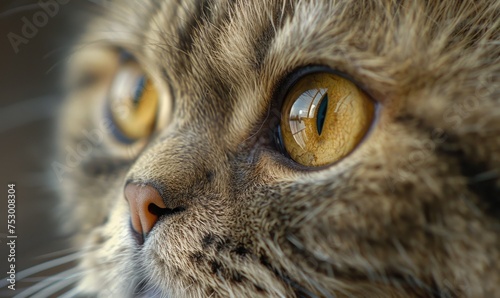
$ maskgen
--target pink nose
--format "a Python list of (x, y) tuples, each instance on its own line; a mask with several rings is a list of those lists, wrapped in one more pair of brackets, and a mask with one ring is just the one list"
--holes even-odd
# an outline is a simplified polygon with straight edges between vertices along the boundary
[(125, 197), (128, 202), (130, 207), (130, 211), (132, 227), (135, 231), (144, 237), (150, 232), (158, 220), (159, 216), (163, 214), (166, 206), (158, 192), (154, 187), (147, 185), (141, 185), (130, 183), (125, 188)]

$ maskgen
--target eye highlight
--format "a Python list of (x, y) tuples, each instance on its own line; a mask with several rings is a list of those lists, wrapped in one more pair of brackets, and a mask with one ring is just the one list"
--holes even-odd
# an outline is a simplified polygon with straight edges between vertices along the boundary
[(124, 61), (118, 68), (110, 88), (108, 98), (110, 119), (114, 122), (115, 130), (115, 136), (121, 141), (125, 143), (132, 143), (139, 139), (147, 137), (151, 134), (154, 128), (156, 120), (159, 100), (157, 91), (151, 81), (145, 74), (139, 66), (136, 61), (129, 58)]
[(370, 128), (375, 116), (375, 102), (352, 82), (340, 76), (327, 72), (308, 73), (300, 78), (288, 91), (283, 102), (280, 129), (281, 143), (288, 154), (294, 161), (305, 166), (316, 167), (331, 164), (343, 158), (355, 149)]

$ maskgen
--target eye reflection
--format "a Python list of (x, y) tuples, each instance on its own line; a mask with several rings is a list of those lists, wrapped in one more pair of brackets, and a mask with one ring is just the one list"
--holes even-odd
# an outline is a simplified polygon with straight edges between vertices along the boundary
[[(289, 117), (290, 125), (290, 129), (293, 136), (298, 145), (304, 150), (306, 147), (307, 137), (308, 133), (307, 128), (312, 128), (312, 126), (316, 127), (316, 131), (320, 132), (320, 128), (318, 126), (319, 121), (316, 121), (316, 111), (318, 106), (322, 104), (322, 100), (327, 100), (327, 88), (318, 88), (316, 89), (311, 89), (306, 91), (301, 95), (299, 97), (291, 107)], [(324, 122), (324, 115), (323, 120)]]
[(282, 109), (283, 114), (280, 125), (282, 141), (287, 154), (298, 163), (308, 166), (320, 166), (332, 163), (346, 156), (356, 147), (367, 132), (374, 118), (375, 104), (369, 97), (353, 83), (346, 79), (330, 73), (313, 73), (304, 76), (292, 86), (285, 97)]

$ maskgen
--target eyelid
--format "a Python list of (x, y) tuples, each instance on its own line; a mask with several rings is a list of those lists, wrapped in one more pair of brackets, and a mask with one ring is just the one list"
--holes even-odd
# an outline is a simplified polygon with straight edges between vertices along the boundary
[(379, 103), (381, 102), (375, 97), (372, 94), (365, 85), (362, 84), (352, 76), (343, 72), (337, 70), (331, 67), (325, 65), (313, 64), (308, 64), (310, 65), (300, 66), (295, 68), (277, 82), (277, 86), (274, 90), (272, 98), (273, 98), (273, 103), (278, 106), (281, 106), (284, 98), (290, 88), (301, 78), (306, 75), (315, 73), (324, 72), (330, 73), (351, 81), (355, 85), (362, 91), (366, 93), (371, 99)]

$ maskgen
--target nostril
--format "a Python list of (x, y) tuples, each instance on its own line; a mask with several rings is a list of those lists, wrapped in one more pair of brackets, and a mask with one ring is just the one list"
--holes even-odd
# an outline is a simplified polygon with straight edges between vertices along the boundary
[(130, 209), (131, 222), (133, 230), (140, 235), (145, 236), (150, 232), (158, 220), (160, 216), (164, 214), (167, 208), (162, 198), (156, 188), (148, 185), (142, 185), (130, 183), (125, 188), (124, 193), (125, 197), (128, 202)]
[(159, 217), (165, 214), (166, 214), (169, 209), (167, 208), (162, 208), (152, 203), (148, 205), (148, 210), (150, 213)]
[(148, 207), (148, 211), (152, 214), (153, 214), (159, 217), (166, 215), (170, 215), (184, 211), (186, 209), (183, 207), (179, 207), (171, 209), (169, 208), (161, 208), (154, 204), (150, 204)]
[(184, 211), (185, 207), (167, 208), (163, 199), (155, 187), (148, 185), (129, 183), (125, 186), (124, 194), (130, 208), (131, 226), (134, 234), (138, 240), (139, 244), (143, 243), (146, 236), (153, 228), (159, 218), (166, 215), (170, 215)]

